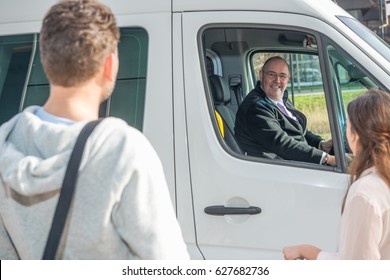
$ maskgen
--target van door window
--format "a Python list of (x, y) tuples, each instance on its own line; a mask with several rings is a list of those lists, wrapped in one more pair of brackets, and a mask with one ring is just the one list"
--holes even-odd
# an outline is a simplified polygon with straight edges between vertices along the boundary
[[(325, 92), (323, 72), (325, 68), (322, 64), (315, 35), (301, 31), (296, 31), (273, 28), (256, 28), (252, 27), (241, 27), (211, 28), (204, 30), (200, 41), (203, 45), (203, 53), (212, 52), (218, 55), (222, 70), (222, 74), (217, 78), (206, 73), (207, 58), (204, 57), (205, 72), (211, 101), (210, 111), (216, 134), (227, 151), (235, 153), (239, 157), (251, 155), (245, 159), (271, 162), (268, 159), (273, 159), (275, 164), (299, 165), (303, 163), (310, 168), (328, 168), (321, 164), (321, 157), (326, 154), (319, 150), (319, 141), (316, 135), (326, 140), (333, 138), (330, 119), (329, 101)], [(242, 138), (238, 137), (235, 119), (237, 115), (237, 108), (231, 111), (234, 100), (239, 104), (256, 87), (259, 80), (259, 72), (266, 60), (274, 56), (281, 56), (288, 62), (290, 75), (287, 87), (289, 98), (295, 108), (306, 116), (307, 123), (296, 122), (298, 128), (300, 124), (303, 129), (307, 128), (310, 132), (306, 134), (312, 136), (306, 138), (308, 145), (316, 149), (315, 155), (310, 159), (292, 161), (279, 155), (276, 151), (266, 151), (266, 147), (257, 154), (248, 152), (248, 146), (256, 142), (251, 140), (243, 144)], [(234, 88), (232, 77), (238, 77), (239, 82)], [(277, 139), (266, 139), (266, 143), (277, 143)], [(234, 131), (232, 137), (226, 137), (230, 130)], [(225, 128), (222, 136), (221, 123), (221, 118)], [(218, 86), (214, 85), (215, 81), (218, 81)], [(216, 88), (222, 89), (216, 92)], [(238, 99), (234, 96), (238, 93)], [(239, 98), (241, 93), (243, 98)], [(216, 110), (220, 116), (216, 115)], [(255, 137), (259, 137), (260, 133)]]
[[(272, 163), (302, 166), (301, 162), (308, 165), (309, 161), (297, 161), (285, 160), (280, 156), (269, 157), (263, 153), (254, 154), (250, 157), (241, 157), (249, 154), (237, 136), (236, 120), (237, 107), (234, 111), (233, 101), (240, 103), (242, 100), (235, 98), (235, 92), (242, 92), (244, 97), (253, 90), (260, 79), (259, 72), (268, 58), (275, 56), (280, 56), (288, 62), (289, 66), (290, 77), (287, 86), (289, 97), (294, 107), (305, 115), (307, 120), (306, 129), (326, 140), (333, 139), (333, 146), (329, 153), (335, 154), (337, 163), (337, 170), (345, 171), (352, 158), (347, 143), (345, 132), (346, 118), (346, 105), (354, 98), (371, 88), (380, 88), (387, 90), (359, 64), (326, 37), (312, 31), (308, 32), (280, 28), (228, 27), (224, 28), (218, 27), (205, 29), (202, 34), (201, 40), (206, 67), (209, 53), (213, 53), (214, 60), (217, 56), (221, 70), (217, 78), (209, 72), (205, 75), (209, 91), (210, 113), (214, 126), (216, 135), (228, 152), (234, 154), (238, 157), (250, 160), (270, 162), (269, 158), (273, 159)], [(232, 86), (231, 77), (240, 77), (239, 87), (237, 91)], [(310, 163), (310, 168), (328, 168), (322, 165)], [(216, 91), (215, 81), (217, 81), (220, 91)], [(251, 142), (243, 144), (248, 146)], [(228, 131), (233, 131), (231, 136)]]
[(386, 90), (380, 86), (378, 82), (361, 66), (354, 62), (352, 58), (349, 57), (349, 55), (342, 52), (334, 45), (327, 45), (328, 60), (330, 67), (330, 74), (332, 81), (332, 85), (336, 96), (335, 97), (337, 112), (337, 119), (341, 137), (342, 137), (342, 152), (347, 155), (345, 159), (347, 165), (350, 160), (348, 155), (350, 152), (347, 142), (346, 135), (346, 127), (347, 111), (346, 109), (349, 102), (369, 89), (381, 89)]
[[(24, 35), (6, 36), (0, 37), (0, 125), (8, 120), (13, 116), (25, 108), (32, 105), (43, 105), (49, 96), (49, 84), (40, 61), (39, 44), (39, 38), (38, 34), (33, 34), (29, 35)], [(146, 86), (147, 61), (148, 53), (148, 36), (146, 31), (141, 28), (122, 28), (120, 42), (118, 46), (120, 64), (118, 74), (116, 85), (113, 93), (109, 99), (101, 105), (100, 112), (100, 117), (113, 116), (124, 119), (128, 124), (142, 131)]]
[(123, 28), (121, 32), (120, 42), (118, 46), (120, 64), (118, 74), (116, 85), (113, 93), (107, 103), (105, 108), (106, 112), (103, 114), (104, 108), (101, 109), (102, 115), (119, 117), (125, 120), (130, 125), (141, 130), (143, 122), (147, 74), (148, 43), (148, 36), (146, 30), (139, 28)]

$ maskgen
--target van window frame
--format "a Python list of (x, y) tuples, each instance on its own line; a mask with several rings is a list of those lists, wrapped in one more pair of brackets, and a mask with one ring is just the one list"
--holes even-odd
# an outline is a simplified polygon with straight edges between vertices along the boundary
[[(198, 46), (201, 69), (204, 86), (209, 113), (214, 130), (214, 132), (220, 144), (227, 153), (237, 158), (247, 161), (259, 162), (263, 163), (309, 169), (329, 171), (332, 171), (340, 173), (344, 173), (347, 171), (339, 166), (334, 167), (298, 161), (293, 161), (278, 159), (270, 159), (244, 155), (234, 152), (227, 144), (219, 132), (218, 121), (215, 115), (212, 94), (208, 82), (205, 58), (206, 59), (205, 53), (204, 34), (207, 30), (220, 28), (223, 29), (263, 29), (285, 31), (292, 31), (306, 33), (313, 35), (317, 39), (318, 45), (318, 51), (317, 51), (320, 61), (321, 69), (321, 73), (324, 73), (325, 69), (322, 56), (324, 53), (319, 50), (322, 48), (320, 39), (321, 37), (319, 32), (301, 27), (295, 27), (282, 25), (260, 24), (246, 24), (238, 23), (236, 24), (208, 24), (199, 29), (198, 34)], [(331, 106), (328, 104), (332, 104), (329, 99), (329, 94), (325, 94), (327, 108), (330, 121), (330, 128), (333, 138), (335, 124)], [(324, 78), (328, 75), (322, 75), (324, 83), (324, 89), (325, 91), (331, 87), (327, 84), (331, 82)], [(253, 77), (252, 70), (247, 68), (245, 70), (248, 77)], [(248, 68), (250, 64), (248, 53), (245, 57), (245, 64)], [(248, 83), (248, 81), (243, 81), (244, 83)]]

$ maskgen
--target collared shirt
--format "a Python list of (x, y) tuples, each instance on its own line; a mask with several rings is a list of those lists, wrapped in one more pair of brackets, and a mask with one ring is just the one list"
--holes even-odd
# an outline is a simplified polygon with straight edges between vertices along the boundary
[(267, 97), (270, 101), (274, 103), (275, 105), (276, 106), (281, 109), (283, 113), (287, 115), (289, 117), (295, 120), (296, 122), (297, 120), (297, 119), (285, 105), (282, 99), (278, 101), (275, 101), (271, 99), (268, 97)]

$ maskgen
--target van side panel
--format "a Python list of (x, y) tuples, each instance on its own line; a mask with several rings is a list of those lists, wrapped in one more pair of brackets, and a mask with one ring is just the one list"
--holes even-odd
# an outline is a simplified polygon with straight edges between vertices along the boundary
[[(40, 21), (44, 16), (48, 9), (54, 4), (58, 2), (58, 0), (37, 0), (33, 1), (17, 0), (10, 1), (2, 1), (0, 12), (0, 23), (25, 22)], [(101, 2), (109, 6), (116, 15), (149, 13), (168, 12), (171, 10), (171, 0), (144, 1), (134, 0), (101, 0)]]

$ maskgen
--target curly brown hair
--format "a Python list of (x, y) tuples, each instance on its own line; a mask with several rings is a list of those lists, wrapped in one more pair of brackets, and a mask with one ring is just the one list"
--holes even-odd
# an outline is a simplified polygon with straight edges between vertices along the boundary
[(117, 26), (115, 17), (109, 8), (95, 0), (63, 0), (51, 7), (43, 21), (40, 37), (40, 44), (41, 60), (46, 74), (51, 84), (67, 87), (78, 85), (92, 78), (99, 71), (102, 64), (109, 54), (115, 52), (119, 39), (119, 30)]
[[(357, 143), (357, 152), (349, 168), (350, 177), (349, 186), (359, 179), (364, 171), (369, 168), (375, 167), (377, 173), (386, 183), (390, 188), (390, 93), (375, 89), (371, 89), (350, 102), (347, 107), (351, 132), (358, 135), (359, 139)], [(349, 187), (342, 204), (341, 212), (344, 212), (345, 205), (348, 194)]]

